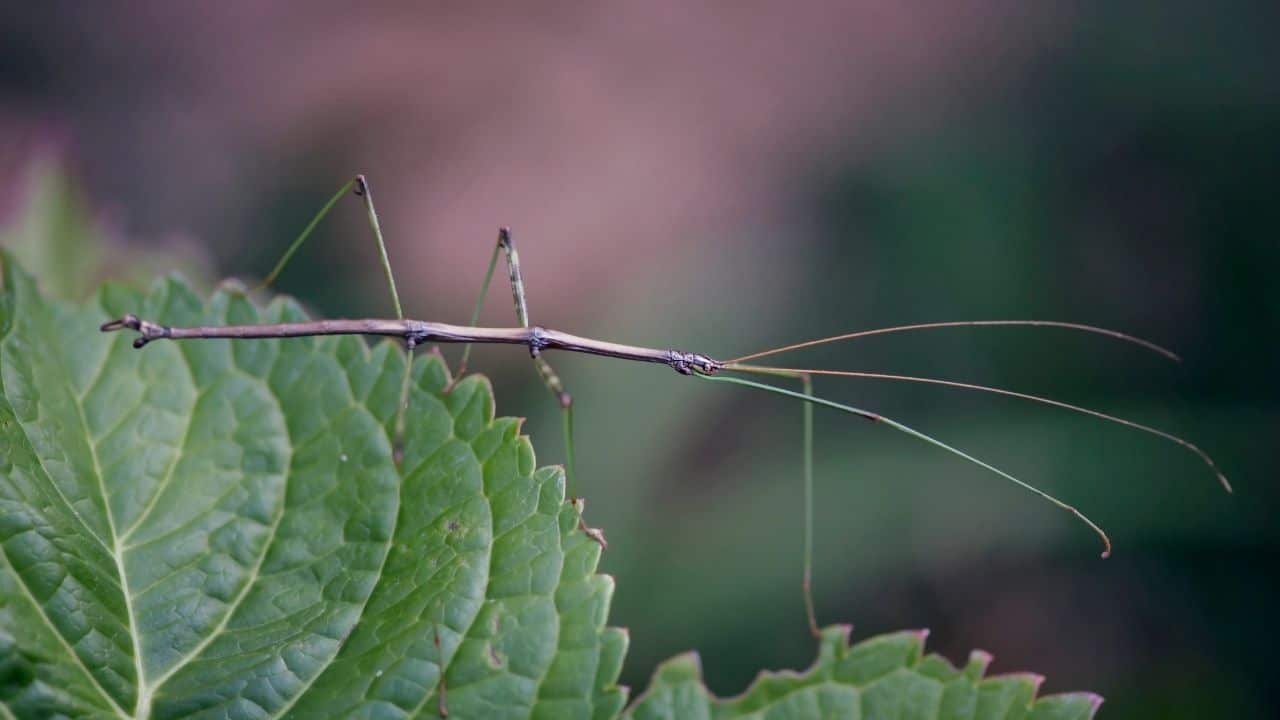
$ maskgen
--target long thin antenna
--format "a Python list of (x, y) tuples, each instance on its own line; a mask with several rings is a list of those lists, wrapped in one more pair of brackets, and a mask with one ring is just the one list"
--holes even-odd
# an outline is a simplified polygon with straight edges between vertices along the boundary
[(1101, 556), (1106, 559), (1111, 554), (1111, 542), (1106, 532), (1076, 508), (1049, 494), (1001, 470), (926, 434), (882, 415), (818, 397), (732, 376), (698, 374), (697, 377), (716, 382), (732, 383), (782, 395), (849, 413), (890, 427), (948, 452), (994, 473), (1037, 495), (1058, 507), (1069, 512), (1083, 522), (1099, 536), (1104, 546)]
[(1095, 326), (1066, 322), (1031, 320), (980, 320), (978, 321), (959, 321), (939, 322), (905, 325), (861, 331), (821, 338), (770, 349), (729, 360), (727, 363), (737, 363), (824, 344), (878, 335), (928, 329), (956, 327), (1020, 326), (1054, 327), (1101, 335), (1143, 347), (1174, 361), (1181, 361), (1180, 357), (1172, 351), (1147, 340), (1116, 331)]
[(1157, 428), (1087, 408), (1039, 396), (988, 386), (933, 378), (872, 372), (762, 367), (729, 363), (722, 369), (747, 372), (776, 371), (796, 373), (922, 383), (983, 392), (1007, 396), (1058, 407), (1087, 415), (1154, 435), (1184, 447), (1198, 456), (1214, 473), (1227, 492), (1233, 492), (1231, 484), (1209, 455), (1194, 444), (1182, 438)]

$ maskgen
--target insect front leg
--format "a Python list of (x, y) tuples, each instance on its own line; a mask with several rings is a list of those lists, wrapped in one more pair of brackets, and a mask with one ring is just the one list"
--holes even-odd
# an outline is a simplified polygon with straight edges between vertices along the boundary
[[(814, 520), (813, 516), (814, 496), (814, 466), (813, 462), (814, 442), (814, 425), (813, 402), (802, 402), (803, 424), (802, 440), (803, 450), (803, 512), (804, 518), (803, 541), (803, 564), (802, 591), (808, 625), (811, 633), (815, 638), (820, 637), (820, 629), (817, 622), (813, 596), (813, 569)], [(793, 379), (800, 382), (803, 396), (812, 400), (813, 394), (812, 376), (807, 373), (787, 371), (769, 372), (769, 374)]]

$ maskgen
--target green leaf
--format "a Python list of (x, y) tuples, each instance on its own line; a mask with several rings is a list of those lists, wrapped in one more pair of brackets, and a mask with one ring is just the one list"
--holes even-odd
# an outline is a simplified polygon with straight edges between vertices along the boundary
[(180, 268), (198, 280), (204, 278), (209, 262), (192, 244), (168, 238), (164, 244), (151, 243), (143, 244), (127, 243), (104, 222), (82, 193), (59, 153), (47, 150), (33, 153), (22, 171), (15, 173), (16, 194), (21, 198), (11, 215), (0, 219), (0, 245), (13, 253), (21, 264), (38, 278), (43, 289), (58, 298), (83, 299), (92, 293), (103, 277), (127, 278), (143, 282), (166, 270)]
[(59, 297), (83, 297), (90, 289), (94, 272), (100, 263), (103, 249), (109, 242), (107, 234), (94, 219), (87, 203), (75, 187), (56, 152), (45, 152), (34, 155), (17, 179), (18, 191), (23, 197), (14, 214), (0, 229), (0, 244), (10, 249), (26, 267), (37, 275), (46, 289)]
[(847, 626), (824, 629), (816, 662), (807, 672), (762, 673), (743, 695), (724, 699), (714, 698), (702, 684), (699, 658), (691, 652), (660, 665), (649, 688), (626, 713), (628, 720), (755, 718), (829, 718), (877, 720), (1083, 720), (1093, 717), (1102, 699), (1090, 693), (1073, 693), (1035, 698), (1042, 678), (1026, 673), (983, 678), (991, 656), (975, 651), (964, 668), (957, 669), (939, 655), (923, 655), (926, 631), (900, 632), (871, 638), (849, 647)]
[(488, 380), (474, 375), (454, 385), (440, 356), (423, 352), (415, 361), (403, 465), (397, 468), (390, 440), (405, 358), (392, 342), (370, 347), (358, 337), (258, 342), (162, 343), (136, 352), (126, 337), (98, 333), (101, 321), (130, 311), (182, 324), (297, 320), (304, 315), (293, 302), (278, 299), (262, 312), (235, 288), (219, 290), (206, 304), (178, 280), (161, 281), (148, 295), (110, 284), (83, 307), (46, 300), (6, 254), (0, 308), (0, 717), (432, 717), (446, 704), (453, 717), (612, 717), (626, 701), (615, 682), (627, 644), (625, 632), (605, 628), (612, 579), (594, 573), (600, 548), (577, 530), (580, 505), (564, 503), (563, 474), (558, 468), (536, 469), (533, 449), (514, 418), (495, 418)]
[[(403, 463), (396, 465), (391, 440), (404, 366), (404, 352), (388, 341), (371, 348), (360, 338), (155, 343), (137, 352), (123, 334), (99, 334), (97, 324), (128, 312), (183, 325), (297, 321), (305, 317), (295, 303), (280, 298), (261, 311), (238, 289), (226, 286), (205, 303), (178, 279), (161, 280), (148, 294), (109, 284), (84, 306), (46, 299), (9, 255), (1, 255), (4, 285), (0, 297), (0, 717), (106, 718), (432, 717), (445, 709), (455, 718), (613, 718), (622, 712), (627, 690), (616, 686), (628, 635), (606, 625), (613, 580), (595, 573), (600, 548), (578, 530), (581, 505), (565, 502), (562, 470), (536, 467), (532, 447), (514, 418), (494, 418), (491, 388), (481, 375), (453, 382), (439, 354), (422, 352), (414, 361)], [(817, 663), (805, 673), (764, 674), (741, 697), (715, 700), (702, 685), (696, 655), (680, 656), (661, 666), (627, 718), (1092, 718), (1100, 700), (1092, 694), (1035, 698), (1040, 679), (1028, 674), (983, 679), (989, 657), (977, 652), (963, 670), (923, 653), (924, 633), (890, 634), (849, 647), (846, 628), (824, 630)]]

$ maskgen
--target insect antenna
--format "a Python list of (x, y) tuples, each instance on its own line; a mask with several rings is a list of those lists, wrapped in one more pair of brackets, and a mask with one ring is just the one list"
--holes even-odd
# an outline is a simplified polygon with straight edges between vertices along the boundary
[(1040, 396), (994, 387), (934, 378), (872, 372), (791, 368), (776, 368), (728, 363), (722, 369), (749, 372), (774, 371), (782, 373), (833, 376), (929, 384), (1001, 395), (1057, 407), (1080, 413), (1156, 436), (1183, 447), (1195, 454), (1207, 465), (1227, 492), (1232, 492), (1232, 487), (1228, 479), (1208, 454), (1196, 445), (1176, 435), (1144, 424), (1091, 409)]
[(979, 320), (975, 321), (954, 321), (913, 324), (866, 330), (831, 336), (765, 350), (725, 361), (730, 364), (743, 362), (810, 347), (878, 335), (930, 329), (970, 327), (1023, 326), (1060, 328), (1099, 335), (1140, 346), (1174, 361), (1182, 361), (1176, 353), (1153, 342), (1124, 333), (1096, 326), (1066, 322), (1034, 320)]
[[(1102, 558), (1110, 557), (1112, 547), (1110, 539), (1104, 530), (1079, 510), (1056, 497), (1016, 477), (925, 433), (883, 415), (812, 395), (729, 375), (711, 375), (699, 374), (695, 376), (710, 381), (740, 385), (785, 396), (848, 413), (889, 427), (923, 441), (985, 469), (1039, 496), (1043, 499), (1068, 512), (1084, 523), (1099, 537), (1103, 544)], [(774, 368), (749, 368), (737, 367), (737, 371), (761, 374), (773, 374)], [(790, 372), (779, 368), (779, 374)]]

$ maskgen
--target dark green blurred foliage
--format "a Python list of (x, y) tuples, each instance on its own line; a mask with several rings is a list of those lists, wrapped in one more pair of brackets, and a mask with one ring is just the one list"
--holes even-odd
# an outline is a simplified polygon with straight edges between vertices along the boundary
[[(1110, 699), (1101, 716), (1120, 718), (1262, 717), (1277, 632), (1276, 434), (1280, 427), (1280, 303), (1271, 278), (1280, 266), (1280, 92), (1274, 8), (1259, 4), (1233, 14), (1201, 5), (1124, 10), (1101, 4), (1082, 14), (1067, 46), (1048, 48), (1010, 84), (966, 88), (952, 110), (903, 135), (886, 131), (883, 145), (819, 169), (807, 181), (819, 230), (804, 252), (806, 283), (756, 346), (863, 327), (942, 319), (998, 317), (1071, 319), (1135, 331), (1179, 349), (1186, 362), (1174, 367), (1126, 348), (1046, 331), (943, 331), (811, 351), (784, 364), (935, 375), (1042, 393), (1187, 433), (1217, 457), (1237, 483), (1237, 495), (1225, 497), (1195, 458), (1172, 445), (1061, 412), (943, 389), (820, 380), (819, 390), (912, 422), (1076, 503), (1114, 533), (1117, 555), (1100, 562), (1088, 534), (1031, 498), (913, 444), (832, 416), (819, 414), (819, 616), (854, 622), (861, 634), (922, 624), (952, 657), (968, 644), (995, 651), (998, 668), (1038, 667), (1054, 688), (1093, 687)], [(651, 470), (672, 493), (656, 499), (641, 557), (605, 563), (623, 578), (641, 566), (648, 593), (619, 593), (614, 616), (633, 628), (632, 681), (676, 639), (703, 651), (711, 686), (725, 693), (740, 688), (759, 661), (785, 665), (804, 658), (799, 597), (798, 411), (758, 396), (725, 399), (675, 442), (684, 459), (701, 458), (694, 473), (673, 462)]]

